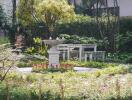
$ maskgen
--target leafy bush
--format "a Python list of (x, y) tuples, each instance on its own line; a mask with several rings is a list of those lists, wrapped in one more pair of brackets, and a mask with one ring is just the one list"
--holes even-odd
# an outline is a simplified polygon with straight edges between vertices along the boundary
[(0, 83), (0, 100), (5, 100), (6, 98), (6, 89), (5, 91), (6, 87), (5, 83)]
[(111, 75), (120, 74), (126, 74), (128, 71), (128, 69), (123, 66), (119, 66), (117, 67), (112, 67), (106, 68), (102, 70), (101, 69), (101, 74), (107, 74)]
[(30, 89), (29, 88), (24, 86), (25, 87), (14, 87), (10, 93), (11, 95), (10, 99), (13, 100), (29, 100), (30, 98), (30, 90), (29, 92)]
[[(108, 49), (112, 48), (113, 34), (109, 34), (112, 36), (108, 36), (108, 35), (105, 29), (106, 29), (107, 25), (106, 16), (102, 19), (104, 20), (100, 20), (100, 17), (99, 19), (101, 27), (103, 34), (103, 36), (101, 35), (102, 33), (100, 33), (99, 28), (98, 30), (97, 26), (98, 28), (97, 21), (95, 21), (95, 19), (88, 16), (78, 15), (77, 16), (71, 23), (63, 22), (62, 22), (57, 25), (55, 33), (57, 33), (56, 36), (62, 34), (75, 35), (75, 34), (82, 37), (93, 37), (98, 40), (103, 40), (103, 49), (106, 48), (104, 49), (110, 48)], [(113, 21), (111, 17), (111, 19), (111, 24)]]
[(130, 18), (126, 17), (127, 18), (123, 17), (125, 18), (121, 18), (120, 21), (120, 33), (122, 34), (128, 32), (132, 32), (132, 27), (131, 29), (132, 25), (132, 18)]
[(131, 30), (132, 24), (132, 18), (127, 17), (125, 18), (121, 18), (120, 21), (120, 31), (119, 46), (119, 50), (121, 53), (124, 52), (122, 53), (127, 52), (131, 53), (132, 49), (132, 43), (131, 45), (132, 41), (132, 28)]
[(132, 73), (132, 65), (128, 65), (128, 72), (131, 73)]
[(131, 45), (132, 41), (132, 32), (127, 32), (125, 33), (120, 35), (119, 42), (119, 51), (122, 52), (127, 52), (131, 53), (132, 49), (132, 43)]
[(33, 38), (34, 42), (34, 46), (32, 47), (27, 48), (26, 53), (33, 55), (34, 54), (42, 55), (47, 56), (47, 51), (48, 47), (47, 46), (42, 44), (42, 39), (37, 37), (38, 38)]
[(109, 53), (105, 55), (107, 56), (106, 57), (105, 61), (108, 62), (122, 63), (132, 63), (132, 53)]
[(32, 66), (31, 63), (27, 62), (19, 62), (17, 65), (17, 67), (21, 68), (22, 67), (31, 67)]
[(94, 61), (86, 61), (88, 62), (82, 61), (64, 61), (66, 62), (61, 62), (67, 64), (72, 64), (74, 66), (82, 67), (95, 68), (101, 68), (114, 67), (118, 66), (118, 64), (112, 63), (96, 62)]
[(99, 38), (100, 36), (95, 27), (96, 27), (96, 25), (91, 17), (88, 16), (78, 15), (77, 16), (74, 20), (73, 18), (73, 21), (69, 23), (65, 22), (62, 22), (58, 23), (57, 27), (56, 28), (56, 32), (54, 32), (58, 34), (58, 35), (63, 33), (71, 35), (75, 35), (74, 34), (81, 36), (85, 36), (92, 37), (96, 35), (93, 33), (97, 33), (96, 36), (97, 37)]
[(0, 45), (3, 44), (10, 43), (9, 38), (7, 37), (0, 37)]
[(100, 40), (96, 40), (95, 38), (91, 37), (81, 37), (77, 35), (72, 35), (64, 34), (60, 34), (60, 37), (63, 38), (64, 36), (65, 40), (64, 43), (69, 44), (67, 43), (80, 44), (101, 44), (102, 41)]

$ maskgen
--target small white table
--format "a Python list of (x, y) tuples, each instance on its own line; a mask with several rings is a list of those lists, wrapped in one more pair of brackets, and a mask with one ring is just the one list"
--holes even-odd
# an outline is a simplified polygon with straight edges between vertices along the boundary
[(103, 60), (104, 62), (105, 56), (105, 51), (99, 51), (87, 52), (88, 51), (84, 52), (85, 57), (85, 61), (87, 61), (87, 57), (89, 56), (89, 60), (92, 61), (93, 59), (96, 60)]
[(92, 61), (93, 59), (93, 52), (89, 52), (85, 53), (85, 60), (86, 62), (89, 55), (89, 60)]
[[(97, 45), (95, 44), (59, 44), (58, 47), (59, 50), (62, 51), (67, 51), (67, 58), (69, 61), (70, 57), (70, 51), (75, 48), (78, 48), (79, 50), (79, 60), (81, 61), (83, 57), (84, 56), (82, 56), (85, 48), (89, 48), (93, 49), (94, 52), (98, 51), (97, 50)], [(92, 54), (90, 54), (90, 58), (92, 61)]]

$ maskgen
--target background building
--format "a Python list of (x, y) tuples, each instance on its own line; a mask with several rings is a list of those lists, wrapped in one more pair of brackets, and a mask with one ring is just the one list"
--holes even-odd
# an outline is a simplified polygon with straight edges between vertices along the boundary
[(4, 10), (4, 11), (6, 14), (6, 15), (10, 17), (12, 14), (12, 7), (13, 9), (12, 4), (12, 0), (0, 0), (0, 4)]
[[(120, 17), (132, 16), (132, 0), (117, 0), (118, 4), (119, 9), (119, 13)], [(84, 0), (70, 0), (70, 2), (76, 6), (78, 6), (82, 7), (83, 6), (82, 1)], [(108, 1), (108, 7), (110, 8), (114, 7), (114, 3), (116, 0), (107, 0), (107, 3)], [(94, 0), (96, 1), (98, 0)], [(103, 0), (105, 1), (106, 1), (106, 0)], [(99, 0), (99, 1), (100, 1), (101, 0)]]

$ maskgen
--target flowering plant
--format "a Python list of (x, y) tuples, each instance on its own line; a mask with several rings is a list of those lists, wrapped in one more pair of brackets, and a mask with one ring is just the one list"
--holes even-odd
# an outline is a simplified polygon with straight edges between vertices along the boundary
[(33, 69), (33, 71), (37, 72), (44, 71), (54, 71), (52, 70), (57, 71), (63, 71), (72, 70), (74, 66), (73, 64), (61, 64), (58, 66), (59, 65), (53, 66), (49, 66), (48, 63), (42, 63), (38, 64), (34, 64), (32, 65)]

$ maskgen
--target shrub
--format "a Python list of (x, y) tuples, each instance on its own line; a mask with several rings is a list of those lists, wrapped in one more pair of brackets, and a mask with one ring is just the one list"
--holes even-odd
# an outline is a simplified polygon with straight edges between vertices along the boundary
[(0, 37), (0, 45), (3, 44), (10, 43), (9, 38), (7, 37)]
[(108, 53), (106, 56), (106, 57), (105, 61), (108, 62), (122, 63), (132, 63), (131, 60), (132, 62), (131, 57), (132, 59), (132, 53)]
[(99, 44), (103, 41), (99, 40), (94, 39), (96, 38), (90, 37), (81, 37), (77, 35), (72, 35), (64, 34), (60, 34), (61, 39), (63, 36), (65, 39), (64, 43), (69, 44), (69, 43), (76, 44)]
[(81, 67), (95, 68), (104, 68), (111, 67), (115, 67), (119, 64), (111, 63), (98, 62), (92, 61), (86, 61), (88, 62), (82, 61), (64, 61), (66, 62), (61, 62), (67, 64), (73, 64), (71, 65), (78, 67), (76, 66)]
[(33, 37), (34, 42), (34, 46), (27, 48), (26, 53), (31, 55), (35, 54), (45, 56), (47, 56), (47, 51), (48, 47), (47, 46), (42, 44), (42, 39), (38, 37), (34, 38)]
[[(114, 37), (113, 39), (114, 34), (110, 34), (110, 36), (108, 36), (108, 32), (106, 32), (107, 24), (106, 25), (107, 21), (106, 17), (105, 15), (102, 21), (99, 17), (99, 22), (101, 27), (101, 34), (100, 31), (99, 32), (100, 28), (98, 28), (97, 22), (94, 18), (88, 17), (90, 16), (77, 15), (77, 18), (70, 23), (64, 22), (58, 23), (58, 25), (57, 25), (55, 33), (57, 33), (56, 36), (57, 36), (63, 33), (64, 34), (73, 35), (77, 34), (75, 35), (86, 37), (93, 37), (98, 40), (103, 40), (103, 45), (100, 46), (102, 46), (101, 49), (113, 50), (113, 45), (112, 41), (114, 41)], [(111, 20), (111, 24), (114, 24), (113, 19), (114, 18), (109, 19)], [(108, 29), (109, 33), (113, 33), (115, 32), (111, 32), (114, 30), (109, 30)], [(102, 34), (103, 32), (103, 36)]]
[(102, 70), (101, 69), (101, 74), (107, 74), (111, 75), (120, 74), (126, 74), (128, 70), (126, 70), (128, 69), (123, 66), (119, 66), (117, 67), (112, 67), (106, 68)]
[(10, 99), (13, 100), (29, 100), (30, 98), (30, 91), (28, 90), (31, 90), (27, 88), (29, 87), (24, 87), (26, 86), (22, 87), (14, 87), (10, 93), (11, 95)]
[(95, 36), (95, 33), (97, 33), (96, 36), (97, 37), (99, 38), (100, 36), (96, 29), (96, 23), (94, 23), (93, 19), (90, 17), (89, 16), (77, 15), (78, 16), (74, 19), (73, 20), (73, 21), (69, 23), (65, 22), (58, 23), (57, 27), (56, 28), (56, 32), (55, 33), (59, 34), (66, 33), (64, 34), (74, 35), (75, 34), (81, 36), (86, 36), (91, 37)]
[(38, 80), (40, 78), (37, 78), (37, 76), (33, 74), (29, 74), (28, 76), (27, 74), (26, 80), (29, 82), (34, 82)]
[(121, 18), (120, 21), (120, 31), (121, 35), (123, 33), (129, 32), (132, 32), (132, 28), (131, 30), (132, 24), (132, 18), (125, 17), (127, 18)]
[(6, 89), (5, 91), (6, 87), (5, 83), (0, 83), (0, 100), (6, 100)]
[(132, 41), (132, 32), (127, 32), (125, 33), (121, 34), (123, 33), (120, 34), (119, 43), (119, 51), (122, 52), (127, 52), (131, 53), (132, 49), (132, 43), (131, 45)]
[(128, 72), (131, 73), (132, 73), (132, 65), (128, 65)]
[(21, 68), (22, 67), (31, 67), (32, 65), (28, 62), (19, 62), (17, 65), (17, 67)]

